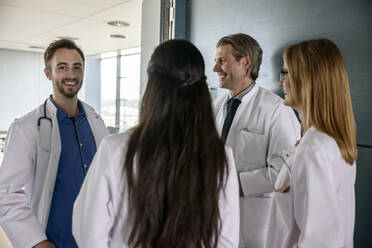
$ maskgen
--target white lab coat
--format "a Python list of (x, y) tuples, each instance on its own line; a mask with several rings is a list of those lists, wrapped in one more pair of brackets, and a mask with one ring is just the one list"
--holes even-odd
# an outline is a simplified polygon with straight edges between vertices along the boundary
[[(57, 110), (53, 103), (48, 100), (46, 106), (47, 116), (52, 119), (53, 125), (51, 126), (48, 121), (42, 121), (39, 133), (37, 123), (39, 117), (44, 116), (43, 104), (39, 107), (21, 118), (14, 121), (11, 126), (8, 133), (3, 160), (0, 169), (0, 223), (15, 248), (29, 248), (46, 239), (45, 229), (47, 224), (51, 201), (53, 196), (54, 188), (58, 167), (61, 148), (60, 136), (57, 117), (56, 114)], [(97, 146), (98, 147), (102, 138), (108, 134), (108, 132), (101, 117), (91, 107), (84, 103), (82, 103)]]
[[(263, 247), (268, 227), (268, 215), (272, 197), (271, 193), (273, 188), (267, 174), (267, 161), (273, 153), (279, 152), (288, 147), (293, 146), (300, 137), (300, 125), (292, 109), (283, 105), (283, 100), (275, 94), (256, 85), (243, 98), (233, 120), (226, 142), (226, 146), (230, 146), (233, 150), (235, 162), (244, 195), (244, 197), (240, 197), (240, 247), (257, 248)], [(227, 112), (225, 103), (229, 98), (230, 94), (226, 94), (215, 102), (216, 120), (217, 129), (220, 135)]]
[[(289, 193), (274, 193), (273, 202), (270, 214), (270, 229), (268, 233), (266, 247), (271, 248), (349, 248), (353, 247), (354, 220), (355, 214), (355, 196), (354, 187), (356, 175), (356, 167), (355, 163), (351, 166), (345, 162), (341, 155), (339, 148), (335, 140), (326, 134), (319, 131), (312, 126), (305, 134), (295, 151), (293, 158), (288, 158), (288, 164), (291, 169), (292, 176)], [(283, 166), (281, 170), (286, 170)]]
[[(92, 163), (89, 171), (74, 205), (73, 218), (73, 234), (79, 247), (84, 248), (103, 248), (108, 247), (113, 248), (124, 247), (128, 247), (128, 240), (132, 227), (131, 219), (128, 215), (128, 194), (126, 188), (126, 177), (124, 169), (125, 153), (129, 136), (127, 133), (106, 137), (99, 148)], [(218, 247), (238, 247), (239, 235), (239, 212), (238, 183), (233, 159), (231, 150), (226, 149), (229, 172), (224, 191), (225, 191), (225, 196), (221, 190), (219, 204), (222, 230), (219, 240)]]

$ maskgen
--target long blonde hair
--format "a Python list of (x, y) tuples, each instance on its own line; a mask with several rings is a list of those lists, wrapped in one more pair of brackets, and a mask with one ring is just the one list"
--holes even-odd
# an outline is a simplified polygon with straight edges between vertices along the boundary
[(297, 107), (301, 109), (304, 121), (302, 120), (304, 131), (312, 126), (334, 138), (339, 146), (342, 156), (346, 162), (352, 165), (357, 157), (356, 132), (356, 127), (352, 107), (347, 73), (345, 63), (340, 51), (334, 43), (327, 39), (316, 39), (304, 41), (289, 47), (284, 51), (283, 56), (288, 68), (292, 95)]

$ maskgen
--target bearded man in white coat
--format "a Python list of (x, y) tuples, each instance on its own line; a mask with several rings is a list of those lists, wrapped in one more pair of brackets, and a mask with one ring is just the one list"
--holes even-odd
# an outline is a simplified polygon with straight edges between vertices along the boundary
[[(255, 81), (258, 76), (262, 58), (262, 50), (256, 40), (246, 34), (238, 33), (221, 38), (218, 42), (216, 48), (215, 65), (213, 69), (218, 75), (220, 88), (228, 89), (230, 91), (215, 102), (216, 125), (222, 139), (233, 149), (234, 157), (237, 168), (240, 191), (240, 242), (239, 247), (256, 248), (263, 247), (268, 227), (268, 214), (272, 199), (273, 188), (268, 171), (268, 161), (271, 155), (294, 145), (300, 137), (300, 124), (293, 110), (283, 105), (283, 101), (280, 97), (269, 91), (256, 85)], [(280, 168), (272, 168), (277, 170)]]
[(51, 43), (44, 54), (45, 66), (44, 72), (47, 78), (52, 81), (53, 93), (40, 107), (13, 122), (9, 130), (5, 147), (3, 161), (0, 168), (0, 224), (9, 238), (14, 248), (26, 248), (33, 247), (40, 248), (67, 247), (72, 248), (77, 246), (73, 238), (71, 228), (73, 203), (79, 191), (92, 159), (102, 139), (108, 132), (101, 117), (89, 106), (78, 99), (77, 94), (82, 85), (84, 73), (84, 55), (82, 51), (73, 41), (63, 39)]

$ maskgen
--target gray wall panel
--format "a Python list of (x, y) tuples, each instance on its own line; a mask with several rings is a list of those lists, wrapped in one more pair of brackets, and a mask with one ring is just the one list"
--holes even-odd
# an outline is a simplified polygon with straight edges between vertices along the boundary
[(142, 1), (142, 8), (141, 39), (141, 64), (140, 87), (140, 96), (142, 96), (146, 88), (147, 80), (147, 65), (149, 61), (155, 47), (159, 44), (160, 38), (160, 23), (161, 15), (160, 17), (161, 9), (161, 0), (154, 0), (150, 1)]
[(354, 244), (355, 248), (372, 247), (372, 240), (370, 236), (372, 228), (372, 220), (370, 211), (372, 210), (372, 203), (371, 199), (372, 193), (371, 181), (372, 169), (372, 148), (363, 148), (359, 147), (358, 151), (357, 170), (357, 179), (355, 188), (356, 196), (356, 208), (355, 229)]
[[(366, 0), (326, 0), (307, 1), (285, 0), (281, 1), (275, 0), (234, 1), (210, 0), (201, 1), (189, 1), (189, 9), (188, 38), (199, 47), (206, 61), (206, 69), (209, 83), (215, 87), (218, 83), (217, 77), (212, 70), (214, 63), (215, 45), (219, 38), (232, 33), (243, 32), (251, 35), (257, 39), (264, 51), (263, 60), (259, 77), (257, 83), (262, 86), (280, 94), (281, 91), (277, 85), (278, 73), (282, 64), (281, 54), (284, 48), (291, 44), (305, 39), (323, 37), (333, 40), (339, 47), (344, 55), (350, 78), (351, 92), (358, 129), (358, 143), (372, 145), (372, 132), (369, 132), (369, 127), (372, 122), (372, 112), (368, 106), (372, 106), (372, 67), (371, 59), (372, 49), (372, 1)], [(218, 95), (222, 94), (224, 90), (219, 90)]]
[[(372, 25), (372, 0), (315, 0), (311, 1), (299, 0), (230, 0), (189, 0), (188, 37), (201, 51), (205, 59), (208, 82), (214, 86), (218, 86), (218, 78), (212, 70), (214, 65), (215, 45), (219, 38), (232, 33), (243, 32), (255, 37), (263, 49), (263, 61), (257, 83), (262, 86), (280, 94), (281, 90), (277, 85), (279, 71), (282, 65), (282, 59), (281, 54), (286, 46), (306, 39), (323, 37), (331, 39), (338, 45), (344, 57), (349, 74), (351, 93), (358, 131), (357, 138), (359, 144), (372, 145), (372, 133), (369, 129), (372, 125)], [(366, 148), (359, 148), (358, 171), (356, 190), (357, 204), (355, 244), (356, 248), (372, 247), (369, 237), (369, 233), (372, 229), (372, 219), (370, 211), (372, 207), (370, 178), (372, 178), (372, 149)], [(218, 95), (222, 94), (224, 90), (219, 90)]]

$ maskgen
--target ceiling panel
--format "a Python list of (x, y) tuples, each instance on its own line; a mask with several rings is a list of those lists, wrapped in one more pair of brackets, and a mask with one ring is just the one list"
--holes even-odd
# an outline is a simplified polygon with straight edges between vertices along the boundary
[(0, 4), (6, 6), (11, 6), (23, 9), (35, 10), (40, 11), (63, 15), (75, 16), (76, 17), (81, 17), (97, 13), (99, 11), (106, 9), (112, 8), (131, 1), (132, 0), (65, 0), (61, 1), (55, 0), (0, 0)]
[[(30, 49), (29, 46), (40, 46), (45, 48), (51, 41), (56, 40), (58, 36), (67, 36), (80, 38), (77, 42), (82, 48), (87, 55), (95, 54), (127, 48), (140, 46), (141, 34), (141, 12), (142, 0), (129, 0), (125, 1), (111, 0), (67, 0), (63, 1), (47, 0), (0, 0), (0, 48), (22, 50), (43, 51), (43, 49)], [(107, 25), (106, 22), (112, 20), (121, 20), (130, 23), (129, 27), (118, 28)], [(111, 34), (121, 34), (126, 36), (126, 39), (114, 39), (107, 37)]]
[[(78, 43), (86, 54), (94, 54), (138, 46), (140, 45), (140, 27), (136, 29), (135, 27), (117, 28), (109, 26), (105, 23), (96, 21), (87, 20), (83, 20), (61, 28), (60, 28), (29, 40), (34, 44), (42, 44), (43, 46), (47, 46), (51, 40), (55, 40), (55, 37), (62, 36), (68, 36), (79, 37)], [(109, 38), (109, 34), (123, 34), (129, 38), (124, 39), (117, 39)]]
[(126, 19), (131, 20), (135, 20), (140, 21), (141, 17), (141, 15), (137, 15), (137, 13), (141, 11), (141, 9), (142, 1), (128, 1), (128, 2), (121, 4), (121, 5), (114, 8), (107, 9), (98, 13), (91, 17), (91, 18), (100, 20), (115, 19), (121, 19), (125, 20)]
[[(45, 30), (50, 30), (57, 26), (64, 25), (62, 24), (72, 22), (75, 18), (53, 14), (37, 11), (25, 9), (21, 9), (12, 7), (5, 6), (1, 6), (0, 13), (0, 40), (18, 41), (23, 42), (28, 39), (40, 33), (45, 32)], [(54, 20), (49, 22), (48, 20)]]

